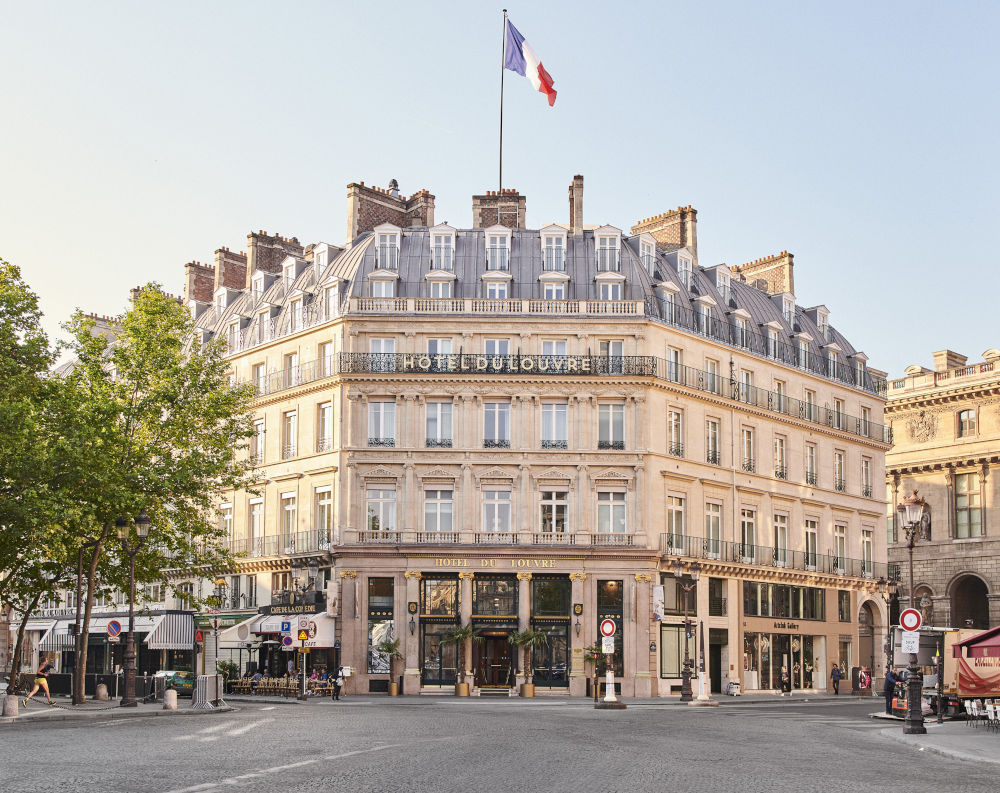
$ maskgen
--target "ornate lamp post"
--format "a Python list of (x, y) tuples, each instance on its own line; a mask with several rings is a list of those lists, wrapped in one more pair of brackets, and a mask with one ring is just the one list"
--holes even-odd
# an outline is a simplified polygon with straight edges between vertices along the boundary
[(690, 583), (683, 583), (684, 569), (684, 564), (678, 556), (673, 562), (673, 573), (684, 593), (684, 629), (685, 633), (684, 648), (684, 658), (682, 676), (681, 702), (692, 702), (692, 696), (691, 679), (693, 662), (689, 653), (689, 637), (691, 628), (693, 624), (689, 617), (689, 600), (690, 592), (696, 588), (701, 568), (697, 561), (692, 562), (688, 568), (688, 574), (691, 579)]
[[(926, 503), (914, 490), (911, 496), (905, 497), (898, 508), (900, 523), (904, 530), (907, 543), (909, 562), (909, 594), (910, 608), (916, 608), (913, 562), (914, 547), (921, 532)], [(917, 663), (917, 654), (910, 654), (910, 659), (907, 669), (907, 710), (903, 728), (904, 734), (925, 734), (926, 730), (921, 710), (923, 677)]]
[(144, 508), (134, 520), (136, 538), (132, 541), (129, 523), (126, 519), (116, 520), (116, 527), (124, 552), (129, 556), (129, 622), (124, 661), (124, 689), (120, 703), (120, 707), (138, 707), (135, 694), (136, 658), (134, 638), (135, 581), (134, 572), (135, 558), (149, 532), (152, 522)]

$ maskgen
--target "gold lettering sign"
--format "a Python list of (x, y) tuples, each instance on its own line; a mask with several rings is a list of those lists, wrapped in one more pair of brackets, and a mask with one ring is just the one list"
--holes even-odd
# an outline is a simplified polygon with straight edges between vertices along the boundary
[(479, 558), (475, 559), (439, 557), (434, 559), (434, 567), (457, 568), (464, 568), (475, 567), (481, 569), (553, 569), (556, 563), (554, 559), (522, 558), (505, 559), (499, 558)]

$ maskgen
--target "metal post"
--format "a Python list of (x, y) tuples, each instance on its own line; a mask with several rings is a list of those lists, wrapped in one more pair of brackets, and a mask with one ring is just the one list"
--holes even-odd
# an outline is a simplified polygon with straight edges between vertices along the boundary
[(940, 634), (939, 641), (937, 664), (937, 674), (938, 678), (937, 685), (937, 724), (943, 724), (944, 708), (943, 681), (943, 668), (944, 634)]
[[(911, 653), (907, 669), (908, 673), (907, 682), (907, 709), (903, 729), (904, 734), (926, 734), (921, 708), (922, 700), (922, 674), (917, 664), (917, 653)], [(910, 588), (910, 608), (915, 608), (915, 584), (913, 568), (913, 554), (918, 526), (914, 524), (907, 527), (909, 560)]]
[(680, 702), (692, 702), (691, 674), (691, 659), (689, 653), (689, 639), (688, 639), (691, 622), (689, 618), (689, 602), (690, 592), (693, 585), (681, 585), (684, 590), (684, 658), (682, 676), (682, 688)]
[[(507, 9), (503, 9), (503, 14), (504, 18), (502, 40), (501, 73), (500, 119), (499, 130), (499, 164), (498, 187), (498, 193), (502, 191), (502, 145), (503, 111), (504, 78), (505, 64), (505, 49), (507, 30)], [(498, 211), (498, 220), (499, 218), (499, 209)]]
[(135, 591), (134, 570), (135, 556), (139, 547), (133, 548), (125, 544), (125, 549), (129, 556), (129, 626), (124, 659), (124, 690), (120, 703), (120, 707), (137, 707), (138, 704), (135, 697), (135, 667), (136, 657), (134, 641), (134, 609)]

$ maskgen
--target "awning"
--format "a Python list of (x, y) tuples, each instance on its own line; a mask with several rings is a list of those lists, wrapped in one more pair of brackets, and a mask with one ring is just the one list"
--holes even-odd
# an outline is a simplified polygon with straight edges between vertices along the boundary
[(253, 623), (260, 619), (260, 615), (255, 614), (244, 621), (221, 631), (219, 635), (219, 648), (234, 649), (245, 646), (247, 642), (257, 641), (253, 634)]
[[(116, 615), (114, 616), (107, 616), (95, 617), (91, 619), (89, 627), (89, 633), (93, 634), (95, 633), (106, 634), (109, 622), (116, 621), (120, 623), (122, 636), (129, 631), (129, 619), (127, 615)], [(135, 629), (136, 632), (150, 632), (161, 617), (155, 617), (136, 615), (134, 619)]]
[(73, 631), (75, 624), (75, 619), (64, 619), (56, 621), (55, 627), (44, 637), (39, 648), (44, 652), (51, 652), (70, 651), (75, 650), (75, 635)]
[(972, 636), (955, 644), (953, 648), (953, 657), (958, 658), (963, 657), (962, 648), (967, 648), (967, 658), (1000, 658), (1000, 626)]
[[(52, 619), (29, 619), (25, 627), (25, 632), (36, 632), (40, 633), (39, 642), (44, 641), (52, 629), (56, 624), (57, 621)], [(16, 632), (20, 630), (20, 624), (11, 625), (10, 631)]]
[(310, 618), (309, 629), (310, 638), (303, 643), (296, 642), (297, 646), (303, 646), (307, 648), (333, 648), (335, 640), (335, 618), (323, 613), (314, 615)]
[(145, 643), (148, 649), (157, 650), (189, 650), (193, 647), (195, 633), (193, 615), (189, 613), (169, 613), (156, 618), (155, 623), (145, 639)]
[(288, 621), (291, 617), (283, 615), (266, 615), (257, 617), (251, 628), (251, 631), (258, 634), (281, 633), (281, 625), (282, 621)]

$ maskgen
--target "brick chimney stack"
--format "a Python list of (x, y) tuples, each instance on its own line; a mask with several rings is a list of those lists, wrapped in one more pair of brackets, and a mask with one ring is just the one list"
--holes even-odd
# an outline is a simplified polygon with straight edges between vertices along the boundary
[(209, 304), (213, 303), (215, 275), (215, 268), (210, 265), (204, 265), (199, 262), (190, 262), (185, 265), (185, 289), (184, 296), (186, 304), (192, 301)]
[(434, 225), (435, 196), (424, 188), (408, 198), (400, 194), (396, 180), (391, 179), (388, 189), (366, 186), (364, 182), (347, 184), (348, 195), (347, 222), (347, 240), (348, 244), (362, 234), (369, 232), (382, 223), (391, 223), (402, 228), (423, 226), (429, 227)]
[(583, 232), (583, 197), (584, 177), (581, 175), (575, 175), (569, 187), (569, 222), (573, 236), (582, 236)]
[(213, 292), (224, 286), (228, 288), (239, 290), (246, 288), (247, 282), (247, 255), (243, 253), (235, 253), (224, 247), (215, 250), (215, 275)]
[(279, 274), (281, 270), (281, 262), (289, 255), (301, 257), (305, 254), (303, 247), (295, 237), (284, 238), (277, 234), (272, 236), (261, 230), (256, 233), (251, 232), (247, 236), (247, 252), (244, 276), (244, 282), (240, 288), (250, 289), (252, 282), (252, 277), (254, 273), (260, 270), (270, 273)]
[(687, 247), (697, 256), (697, 211), (690, 206), (677, 208), (640, 221), (631, 227), (630, 234), (635, 235), (645, 232), (650, 233), (656, 241), (657, 250), (668, 252)]
[(472, 196), (473, 228), (485, 228), (495, 225), (501, 225), (513, 229), (525, 229), (526, 197), (521, 195), (514, 189), (504, 189), (500, 191), (487, 191), (483, 194)]
[(735, 265), (729, 268), (734, 276), (752, 285), (758, 280), (766, 282), (766, 289), (769, 294), (794, 293), (793, 254), (783, 251), (779, 254), (761, 258), (741, 265)]

